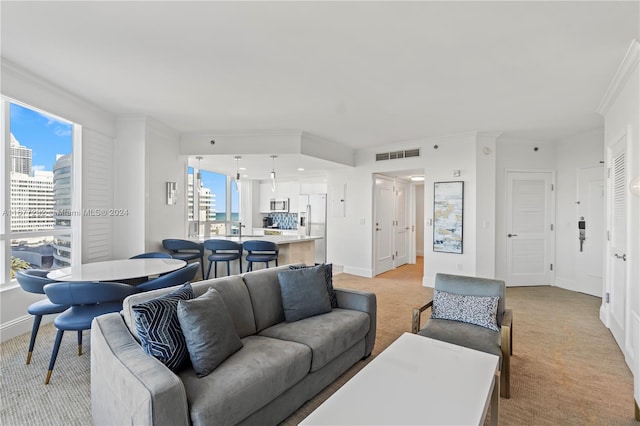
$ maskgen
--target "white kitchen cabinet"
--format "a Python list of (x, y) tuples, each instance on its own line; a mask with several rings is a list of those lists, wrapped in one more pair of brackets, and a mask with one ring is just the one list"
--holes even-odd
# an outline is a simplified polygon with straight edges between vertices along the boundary
[(270, 183), (260, 183), (260, 196), (259, 209), (260, 213), (270, 213), (271, 209), (270, 208), (270, 202), (272, 198), (275, 198), (275, 194), (272, 192)]

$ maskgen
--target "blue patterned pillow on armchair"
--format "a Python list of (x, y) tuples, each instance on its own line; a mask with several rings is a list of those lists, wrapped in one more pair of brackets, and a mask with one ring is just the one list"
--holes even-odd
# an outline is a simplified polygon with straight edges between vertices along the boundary
[(136, 329), (143, 349), (146, 353), (155, 357), (173, 371), (177, 371), (189, 358), (186, 342), (177, 315), (177, 308), (179, 300), (189, 300), (195, 297), (190, 283), (186, 283), (184, 286), (166, 295), (132, 306), (134, 312)]

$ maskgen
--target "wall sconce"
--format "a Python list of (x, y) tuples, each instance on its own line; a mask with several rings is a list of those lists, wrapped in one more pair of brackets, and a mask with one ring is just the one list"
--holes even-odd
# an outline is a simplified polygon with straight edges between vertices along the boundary
[(636, 196), (640, 196), (640, 176), (637, 176), (631, 180), (629, 184), (629, 189), (631, 193), (632, 194)]
[(176, 182), (166, 182), (166, 204), (169, 205), (173, 205), (177, 203), (177, 186)]

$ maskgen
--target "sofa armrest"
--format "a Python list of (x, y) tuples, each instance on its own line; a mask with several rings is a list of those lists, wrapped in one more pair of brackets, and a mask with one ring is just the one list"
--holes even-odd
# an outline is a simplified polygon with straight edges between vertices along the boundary
[(433, 306), (433, 300), (420, 307), (413, 309), (412, 314), (412, 330), (411, 330), (413, 334), (417, 334), (419, 332), (421, 324), (421, 313)]
[(158, 360), (146, 354), (131, 334), (119, 313), (113, 313), (94, 318), (91, 329), (91, 401), (93, 421), (94, 425), (134, 424), (139, 425), (190, 425), (189, 409), (184, 387), (180, 378)]
[(350, 289), (339, 288), (335, 288), (336, 295), (339, 308), (356, 310), (368, 313), (370, 320), (370, 327), (365, 339), (366, 344), (364, 357), (368, 357), (371, 353), (375, 344), (377, 317), (377, 299), (375, 293), (368, 292)]

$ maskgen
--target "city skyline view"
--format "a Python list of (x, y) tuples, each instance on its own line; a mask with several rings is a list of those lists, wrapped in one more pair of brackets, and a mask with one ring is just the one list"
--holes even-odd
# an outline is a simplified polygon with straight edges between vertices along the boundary
[(72, 124), (56, 118), (11, 102), (10, 111), (10, 132), (20, 144), (32, 150), (32, 170), (41, 170), (52, 171), (57, 156), (72, 153)]

